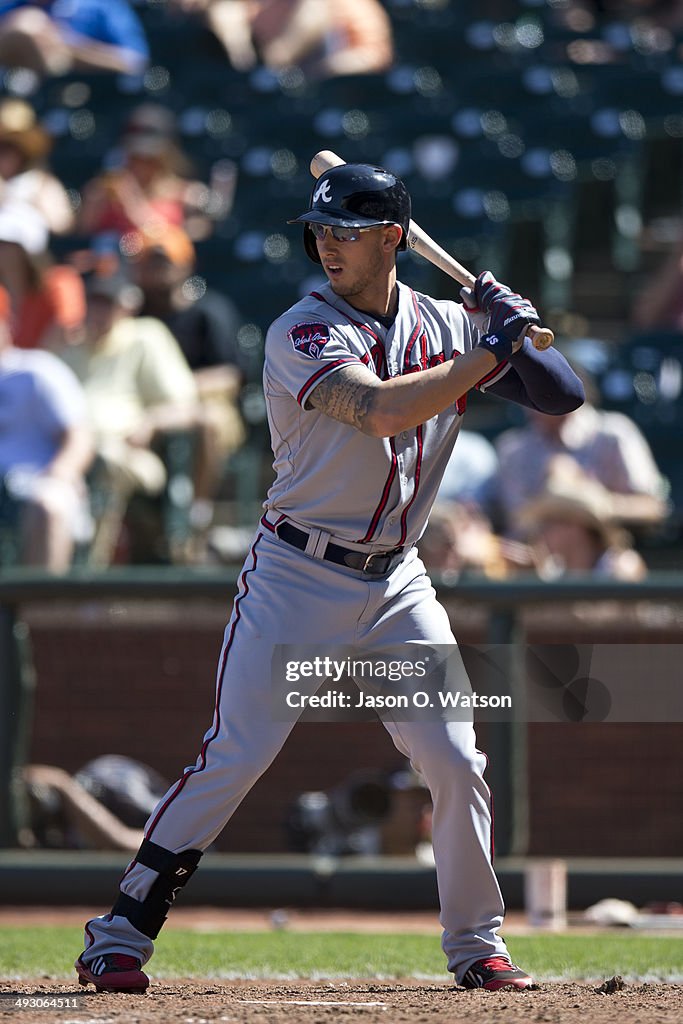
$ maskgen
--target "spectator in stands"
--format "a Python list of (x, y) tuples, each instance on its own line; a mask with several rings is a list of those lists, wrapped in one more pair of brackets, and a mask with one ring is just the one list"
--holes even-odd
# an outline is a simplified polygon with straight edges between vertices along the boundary
[(143, 299), (140, 315), (154, 317), (163, 322), (173, 333), (194, 375), (201, 404), (201, 443), (195, 481), (195, 502), (193, 514), (199, 525), (208, 526), (212, 500), (220, 483), (226, 460), (245, 440), (245, 430), (239, 410), (239, 397), (243, 380), (237, 336), (242, 321), (234, 304), (222, 294), (207, 288), (202, 278), (194, 277), (196, 258), (191, 240), (181, 229), (169, 227), (159, 234), (142, 233), (135, 239), (128, 239), (132, 278), (141, 290)]
[(175, 133), (175, 117), (171, 110), (157, 104), (145, 103), (134, 109), (126, 122), (120, 142), (121, 162), (90, 181), (83, 190), (83, 200), (78, 219), (79, 230), (86, 235), (110, 233), (120, 237), (130, 231), (158, 231), (169, 225), (187, 228), (195, 238), (206, 237), (211, 229), (205, 210), (210, 195), (208, 187), (190, 179), (190, 164), (178, 145)]
[(663, 264), (637, 295), (633, 306), (632, 319), (634, 326), (640, 330), (674, 330), (683, 331), (683, 237), (673, 248)]
[(95, 433), (98, 452), (128, 493), (137, 489), (149, 494), (160, 494), (167, 476), (163, 464), (151, 448), (155, 437), (162, 432), (192, 428), (196, 421), (197, 392), (193, 376), (177, 343), (166, 327), (155, 319), (135, 316), (140, 300), (139, 290), (119, 272), (105, 276), (94, 272), (86, 283), (87, 311), (83, 341), (60, 350), (60, 355), (72, 368), (84, 387), (90, 420)]
[(29, 68), (42, 76), (59, 76), (75, 71), (104, 71), (133, 75), (141, 73), (148, 63), (149, 51), (142, 25), (127, 0), (70, 0), (69, 4), (61, 0), (0, 0), (0, 65)]
[(23, 351), (12, 346), (8, 324), (9, 302), (7, 294), (0, 290), (0, 489), (17, 512), (19, 524), (19, 559), (23, 564), (63, 573), (71, 565), (75, 542), (89, 540), (92, 528), (84, 478), (93, 456), (92, 440), (86, 424), (87, 417), (83, 392), (72, 372), (50, 353), (42, 351)]
[(202, 11), (211, 29), (222, 44), (233, 66), (245, 72), (260, 63), (274, 71), (294, 65), (299, 66), (309, 78), (319, 80), (340, 75), (380, 73), (388, 69), (393, 61), (393, 41), (390, 19), (379, 0), (172, 0), (182, 11)]
[(565, 416), (550, 417), (536, 411), (527, 411), (528, 425), (503, 432), (495, 442), (500, 464), (498, 494), (506, 532), (517, 533), (519, 510), (544, 490), (551, 460), (560, 455), (566, 455), (579, 465), (587, 476), (601, 484), (610, 493), (614, 516), (620, 522), (634, 525), (659, 523), (666, 517), (665, 487), (647, 442), (636, 425), (623, 413), (601, 411), (590, 403), (587, 389), (587, 402), (579, 409)]
[(554, 578), (567, 574), (584, 573), (637, 582), (647, 574), (647, 568), (639, 554), (632, 548), (630, 538), (618, 524), (611, 495), (598, 481), (588, 476), (575, 461), (558, 455), (551, 462), (546, 483), (541, 492), (518, 511), (518, 523), (524, 529), (534, 554), (533, 560), (538, 574), (544, 578)]
[(50, 231), (56, 234), (66, 234), (73, 228), (74, 217), (67, 193), (60, 181), (45, 168), (44, 162), (52, 146), (52, 139), (37, 122), (34, 109), (24, 100), (12, 97), (0, 100), (0, 207), (18, 202), (34, 206), (45, 220)]
[[(418, 545), (420, 557), (429, 571), (452, 576), (456, 576), (465, 571), (480, 573), (493, 578), (501, 578), (508, 575), (511, 568), (505, 548), (506, 541), (495, 534), (490, 521), (482, 511), (474, 505), (457, 501), (439, 502), (433, 506), (425, 532)], [(508, 545), (515, 548), (521, 545)]]
[(0, 283), (8, 292), (10, 299), (10, 325), (13, 342), (18, 348), (58, 348), (76, 340), (83, 325), (85, 314), (85, 302), (82, 281), (74, 268), (53, 263), (47, 249), (48, 227), (40, 213), (27, 203), (13, 202), (0, 206)]
[(482, 511), (486, 516), (492, 516), (496, 512), (495, 505), (498, 468), (498, 459), (494, 445), (483, 436), (474, 431), (461, 430), (458, 436), (458, 441), (448, 462), (437, 497), (438, 503), (457, 502), (464, 503)]

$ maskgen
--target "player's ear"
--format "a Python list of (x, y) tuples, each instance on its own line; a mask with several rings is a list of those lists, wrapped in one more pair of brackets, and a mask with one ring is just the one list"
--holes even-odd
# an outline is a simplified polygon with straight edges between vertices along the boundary
[(400, 243), (402, 235), (402, 228), (396, 224), (392, 224), (385, 227), (384, 238), (384, 246), (387, 251), (395, 251)]

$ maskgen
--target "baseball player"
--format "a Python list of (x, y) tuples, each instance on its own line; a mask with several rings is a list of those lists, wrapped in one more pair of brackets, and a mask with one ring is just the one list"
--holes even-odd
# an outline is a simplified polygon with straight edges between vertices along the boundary
[[(75, 964), (81, 984), (93, 983), (98, 990), (144, 992), (149, 980), (142, 970), (172, 903), (247, 792), (280, 751), (294, 723), (274, 720), (271, 702), (271, 661), (274, 645), (316, 642), (321, 648), (352, 644), (369, 655), (397, 644), (456, 644), (445, 610), (439, 604), (416, 548), (463, 419), (468, 389), (476, 387), (546, 413), (564, 414), (584, 401), (581, 383), (557, 351), (537, 352), (523, 335), (528, 325), (540, 322), (532, 305), (483, 272), (464, 297), (469, 307), (419, 294), (396, 280), (396, 253), (405, 248), (412, 206), (404, 182), (382, 169), (360, 164), (336, 167), (319, 178), (302, 221), (306, 253), (324, 270), (328, 282), (274, 321), (266, 337), (264, 381), (276, 476), (244, 567), (219, 661), (214, 715), (197, 760), (168, 791), (149, 818), (140, 850), (125, 871), (112, 911), (85, 924), (85, 949)], [(492, 861), (491, 798), (483, 776), (486, 758), (476, 747), (472, 722), (386, 721), (385, 725), (397, 747), (424, 776), (433, 800), (433, 839), (445, 954), (458, 982), (468, 988), (527, 988), (533, 979), (512, 963), (500, 934), (504, 908)], [(296, 685), (313, 693), (321, 680), (309, 677)]]

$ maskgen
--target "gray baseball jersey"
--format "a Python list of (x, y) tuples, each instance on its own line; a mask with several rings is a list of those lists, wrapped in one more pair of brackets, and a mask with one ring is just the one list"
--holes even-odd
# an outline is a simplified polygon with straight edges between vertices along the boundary
[[(413, 544), (421, 537), (462, 421), (466, 398), (414, 429), (384, 439), (373, 438), (306, 405), (308, 398), (323, 379), (349, 364), (360, 363), (375, 371), (381, 379), (427, 369), (470, 350), (476, 343), (478, 334), (458, 303), (433, 299), (399, 283), (398, 315), (390, 327), (348, 305), (327, 284), (292, 307), (271, 326), (266, 339), (264, 390), (268, 407), (276, 478), (267, 496), (266, 507), (305, 526), (325, 530), (342, 540), (384, 549)], [(484, 388), (506, 372), (507, 365), (491, 374)]]

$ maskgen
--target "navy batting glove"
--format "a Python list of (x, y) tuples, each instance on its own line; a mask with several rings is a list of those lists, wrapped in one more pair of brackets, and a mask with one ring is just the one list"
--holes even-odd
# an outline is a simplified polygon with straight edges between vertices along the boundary
[(508, 296), (494, 300), (491, 304), (488, 331), (482, 338), (477, 347), (486, 348), (494, 354), (498, 363), (510, 357), (516, 349), (516, 343), (525, 332), (527, 326), (540, 323), (540, 319), (536, 310), (528, 301), (508, 289)]
[(492, 303), (499, 299), (506, 298), (513, 294), (510, 288), (498, 282), (490, 271), (484, 271), (479, 274), (475, 281), (473, 292), (476, 307), (484, 313), (488, 315), (491, 311)]

